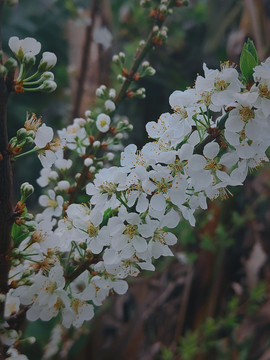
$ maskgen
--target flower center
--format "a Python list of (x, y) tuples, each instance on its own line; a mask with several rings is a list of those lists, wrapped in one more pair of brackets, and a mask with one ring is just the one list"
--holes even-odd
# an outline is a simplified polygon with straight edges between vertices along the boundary
[(262, 85), (264, 84), (260, 84), (259, 87), (259, 95), (264, 98), (266, 98), (270, 100), (270, 92), (267, 85), (266, 84)]
[(255, 117), (255, 115), (254, 110), (253, 110), (248, 107), (243, 107), (239, 109), (239, 113), (240, 117), (243, 122), (246, 122), (251, 119)]
[(218, 91), (222, 91), (226, 89), (230, 84), (230, 83), (225, 81), (225, 80), (216, 79), (215, 83), (214, 84), (215, 90)]
[(133, 237), (133, 236), (137, 234), (137, 227), (136, 225), (128, 224), (127, 223), (126, 228), (124, 231), (124, 234), (128, 236), (131, 240)]

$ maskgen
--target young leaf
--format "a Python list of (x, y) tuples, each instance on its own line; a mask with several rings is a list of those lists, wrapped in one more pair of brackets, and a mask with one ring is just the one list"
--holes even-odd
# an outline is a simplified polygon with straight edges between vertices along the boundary
[(258, 65), (259, 63), (259, 61), (257, 51), (255, 47), (254, 42), (250, 39), (248, 38), (246, 45), (247, 43), (247, 49), (253, 56), (257, 63), (255, 64)]
[(246, 44), (245, 44), (242, 51), (240, 58), (240, 67), (242, 74), (244, 77), (247, 83), (252, 80), (252, 76), (254, 71), (254, 68), (258, 63), (257, 59), (253, 56), (253, 55), (247, 48)]

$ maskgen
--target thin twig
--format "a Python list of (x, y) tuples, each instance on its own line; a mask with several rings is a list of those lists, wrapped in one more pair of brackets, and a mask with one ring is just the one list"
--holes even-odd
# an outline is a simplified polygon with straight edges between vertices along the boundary
[(91, 0), (91, 23), (86, 27), (85, 36), (85, 40), (83, 48), (80, 69), (80, 73), (78, 78), (76, 94), (75, 99), (74, 106), (72, 114), (72, 119), (80, 115), (80, 108), (84, 89), (84, 85), (88, 68), (88, 63), (90, 56), (91, 47), (93, 35), (93, 31), (95, 24), (96, 14), (98, 10), (98, 6), (99, 2), (98, 0)]

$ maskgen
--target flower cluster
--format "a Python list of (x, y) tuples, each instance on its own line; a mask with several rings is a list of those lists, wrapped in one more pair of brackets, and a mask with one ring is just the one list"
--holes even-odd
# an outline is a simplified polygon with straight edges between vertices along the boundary
[[(253, 86), (248, 86), (239, 80), (238, 71), (228, 63), (222, 64), (221, 70), (210, 70), (204, 64), (204, 76), (197, 76), (194, 88), (174, 92), (169, 100), (173, 112), (161, 115), (157, 122), (150, 121), (145, 127), (151, 140), (139, 151), (135, 145), (128, 145), (121, 154), (121, 166), (100, 169), (93, 181), (86, 184), (86, 193), (89, 197), (88, 205), (69, 202), (67, 196), (73, 184), (59, 178), (58, 169), (65, 173), (72, 165), (72, 161), (62, 155), (54, 158), (55, 170), (51, 170), (51, 163), (48, 159), (38, 181), (41, 186), (54, 185), (38, 202), (46, 209), (31, 220), (25, 220), (23, 226), (27, 229), (12, 254), (12, 268), (10, 274), (10, 290), (7, 296), (6, 317), (21, 304), (28, 307), (27, 316), (28, 320), (49, 320), (61, 313), (63, 325), (80, 327), (85, 320), (90, 320), (94, 314), (94, 306), (100, 306), (110, 293), (124, 294), (128, 290), (127, 276), (137, 276), (143, 269), (154, 270), (153, 260), (163, 256), (173, 256), (171, 248), (178, 240), (170, 230), (176, 227), (182, 216), (195, 226), (194, 211), (199, 208), (207, 209), (207, 199), (226, 198), (230, 193), (228, 187), (243, 184), (249, 170), (257, 167), (268, 160), (265, 152), (270, 144), (270, 59), (255, 67)], [(75, 119), (73, 124), (58, 132), (60, 138), (72, 152), (76, 150), (84, 159), (84, 165), (95, 170), (96, 156), (85, 157), (87, 146), (96, 147), (88, 133), (94, 125), (103, 134), (111, 128), (109, 114), (99, 113), (95, 122), (88, 111), (85, 119)], [(45, 124), (36, 129), (35, 140), (37, 146), (44, 148), (53, 138)], [(17, 337), (5, 330), (1, 338), (4, 343), (11, 344)], [(113, 111), (112, 104), (107, 102), (108, 111)], [(103, 88), (99, 92), (105, 91), (112, 92)]]

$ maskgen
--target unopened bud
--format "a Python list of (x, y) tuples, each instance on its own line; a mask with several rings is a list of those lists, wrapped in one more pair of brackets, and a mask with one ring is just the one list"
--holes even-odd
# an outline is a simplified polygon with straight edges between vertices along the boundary
[(93, 163), (93, 159), (91, 158), (87, 158), (84, 160), (84, 164), (86, 167), (90, 167)]
[(167, 6), (164, 4), (163, 3), (160, 7), (160, 11), (162, 12), (166, 12), (167, 10)]
[(20, 128), (17, 132), (17, 137), (18, 141), (22, 141), (21, 140), (26, 138), (28, 135), (28, 133), (26, 129), (24, 128)]
[(121, 133), (117, 133), (115, 137), (119, 140), (123, 139), (123, 134)]
[(94, 141), (93, 146), (95, 148), (99, 148), (100, 146), (100, 141), (96, 140), (98, 141)]
[(111, 100), (106, 100), (104, 105), (106, 110), (110, 111), (108, 112), (113, 112), (116, 108), (116, 107), (113, 101)]
[(34, 187), (30, 184), (27, 182), (26, 182), (22, 184), (20, 188), (21, 194), (21, 201), (24, 203), (27, 198), (31, 195), (32, 195), (34, 191)]
[(106, 156), (109, 162), (110, 161), (114, 159), (114, 154), (110, 152), (108, 152)]
[(119, 56), (117, 55), (113, 55), (112, 60), (114, 63), (119, 63)]
[(116, 95), (116, 90), (112, 88), (109, 90), (109, 97), (112, 99), (114, 99)]
[(1, 78), (4, 77), (7, 73), (8, 72), (5, 66), (0, 64), (0, 76)]
[(5, 63), (5, 67), (9, 73), (13, 73), (17, 67), (18, 65), (17, 61), (13, 58), (10, 57)]
[(126, 57), (124, 52), (120, 52), (119, 55), (119, 57), (121, 61), (125, 61), (125, 57)]
[(55, 54), (51, 52), (45, 52), (42, 54), (42, 58), (38, 67), (38, 70), (41, 72), (47, 71), (51, 69), (55, 66), (57, 62), (57, 58)]
[(25, 138), (24, 143), (25, 146), (30, 146), (34, 144), (34, 141), (33, 137), (29, 136)]
[(118, 75), (117, 76), (117, 80), (121, 83), (123, 83), (125, 81), (125, 77), (120, 74)]
[(49, 80), (54, 80), (54, 74), (51, 72), (47, 71), (43, 73), (40, 78), (42, 81)]
[(45, 80), (41, 86), (40, 85), (39, 89), (45, 92), (52, 92), (57, 88), (57, 84), (53, 81), (51, 80)]
[(146, 68), (145, 73), (146, 76), (151, 76), (155, 75), (156, 71), (153, 67), (150, 66)]
[(86, 116), (84, 117), (90, 117), (91, 115), (91, 110), (86, 110), (84, 115)]
[(64, 180), (63, 180), (59, 182), (56, 188), (56, 190), (62, 191), (66, 191), (68, 188), (69, 190), (70, 184), (68, 181)]

